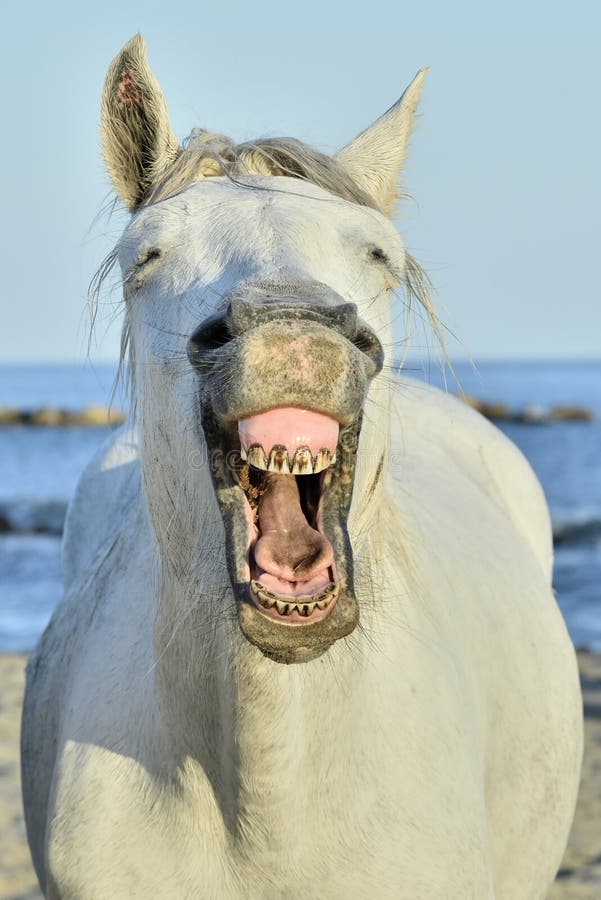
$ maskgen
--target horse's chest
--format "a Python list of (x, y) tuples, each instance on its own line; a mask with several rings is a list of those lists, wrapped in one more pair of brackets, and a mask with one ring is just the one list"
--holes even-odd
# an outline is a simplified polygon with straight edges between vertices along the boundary
[(50, 842), (49, 861), (58, 896), (86, 900), (119, 897), (145, 898), (159, 896), (168, 900), (333, 900), (372, 897), (381, 900), (455, 898), (489, 898), (489, 875), (483, 825), (467, 794), (459, 810), (436, 771), (431, 771), (430, 784), (417, 784), (400, 757), (397, 776), (359, 783), (350, 778), (345, 796), (335, 779), (322, 785), (321, 796), (308, 797), (306, 803), (275, 804), (276, 796), (263, 805), (260, 797), (246, 798), (246, 806), (237, 807), (234, 817), (218, 803), (208, 783), (176, 795), (139, 782), (130, 772), (125, 779), (114, 772), (110, 784), (93, 765), (68, 798), (69, 818), (57, 815)]
[[(325, 838), (318, 844), (300, 838), (298, 846), (264, 846), (257, 852), (255, 842), (224, 847), (209, 835), (196, 845), (183, 833), (172, 833), (167, 841), (163, 830), (146, 830), (134, 835), (113, 835), (97, 845), (92, 857), (79, 840), (62, 845), (61, 857), (69, 866), (63, 877), (62, 866), (51, 866), (56, 897), (83, 900), (103, 900), (118, 897), (146, 899), (159, 896), (165, 900), (335, 900), (364, 900), (368, 897), (386, 900), (484, 900), (491, 897), (489, 874), (482, 855), (477, 848), (469, 856), (450, 839), (451, 849), (432, 843), (427, 852), (424, 844), (417, 855), (409, 853), (405, 842), (396, 837), (383, 838), (377, 851), (361, 835), (350, 833), (345, 841)], [(404, 829), (411, 830), (415, 823), (405, 822)], [(79, 868), (79, 860), (86, 865)]]

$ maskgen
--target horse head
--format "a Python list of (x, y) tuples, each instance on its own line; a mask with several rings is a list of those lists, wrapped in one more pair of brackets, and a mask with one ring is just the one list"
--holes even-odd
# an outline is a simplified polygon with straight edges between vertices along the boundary
[[(200, 602), (225, 603), (233, 597), (242, 634), (268, 657), (286, 663), (310, 660), (353, 631), (359, 621), (360, 603), (355, 589), (351, 524), (374, 496), (387, 444), (386, 390), (381, 373), (385, 346), (391, 343), (390, 294), (406, 276), (407, 254), (390, 220), (424, 72), (420, 72), (397, 104), (332, 159), (287, 138), (236, 145), (221, 136), (197, 129), (182, 147), (172, 132), (163, 95), (149, 68), (140, 36), (128, 43), (109, 70), (103, 96), (102, 133), (105, 161), (117, 192), (133, 214), (117, 249), (124, 280), (131, 374), (134, 380), (145, 495), (164, 565)], [(196, 566), (208, 543), (213, 547), (212, 565)]]

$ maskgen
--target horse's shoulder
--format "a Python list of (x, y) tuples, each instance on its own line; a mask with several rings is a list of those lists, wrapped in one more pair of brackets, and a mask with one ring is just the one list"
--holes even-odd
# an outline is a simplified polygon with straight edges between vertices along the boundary
[(140, 475), (137, 438), (134, 426), (128, 423), (115, 431), (103, 444), (82, 473), (68, 511), (65, 525), (62, 554), (64, 584), (67, 591), (74, 581), (93, 566), (95, 559), (105, 546), (110, 543), (123, 525), (127, 510), (137, 493)]
[(395, 415), (393, 419), (393, 453), (402, 458), (406, 456), (414, 467), (419, 467), (426, 477), (461, 477), (478, 484), (484, 497), (502, 507), (515, 527), (527, 540), (544, 570), (550, 577), (552, 565), (552, 536), (548, 510), (541, 486), (528, 461), (512, 441), (498, 428), (464, 402), (447, 392), (409, 378), (401, 377), (395, 392)]

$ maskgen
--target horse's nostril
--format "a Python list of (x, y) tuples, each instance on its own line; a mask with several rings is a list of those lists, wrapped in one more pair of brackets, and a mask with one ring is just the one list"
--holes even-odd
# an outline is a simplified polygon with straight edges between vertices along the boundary
[(375, 373), (377, 373), (382, 369), (384, 361), (384, 353), (382, 345), (380, 341), (372, 330), (368, 327), (364, 325), (358, 328), (352, 342), (361, 351), (371, 360), (375, 367)]
[(200, 369), (210, 365), (212, 352), (219, 349), (232, 340), (232, 335), (226, 316), (220, 314), (208, 318), (191, 336), (188, 342), (187, 349), (188, 358), (195, 368)]
[(232, 336), (226, 320), (224, 316), (217, 316), (206, 320), (192, 335), (190, 339), (190, 344), (201, 349), (206, 350), (217, 349), (230, 341)]
[(255, 302), (236, 297), (224, 311), (208, 318), (192, 333), (187, 346), (187, 354), (191, 363), (200, 374), (207, 374), (214, 366), (218, 357), (218, 351), (233, 340), (258, 327), (282, 321), (292, 323), (304, 322), (327, 326), (345, 337), (369, 358), (374, 368), (373, 375), (381, 370), (384, 356), (382, 346), (374, 332), (364, 323), (358, 319), (356, 306), (351, 303), (343, 303), (328, 307), (321, 304), (311, 304), (305, 301), (285, 302), (268, 297)]

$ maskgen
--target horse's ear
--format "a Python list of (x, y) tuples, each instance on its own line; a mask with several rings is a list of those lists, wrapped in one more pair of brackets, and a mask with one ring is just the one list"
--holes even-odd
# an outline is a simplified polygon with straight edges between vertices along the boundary
[(427, 68), (420, 70), (402, 96), (388, 111), (341, 150), (335, 157), (359, 187), (374, 198), (379, 208), (387, 215), (392, 216), (399, 193), (399, 177), (406, 157), (408, 142), (412, 131), (416, 109), (419, 99), (424, 78)]
[(132, 212), (138, 207), (150, 187), (180, 153), (179, 144), (171, 128), (166, 103), (162, 92), (148, 64), (144, 39), (138, 34), (129, 41), (113, 61), (107, 74), (102, 98), (101, 117), (101, 136), (103, 153), (108, 172), (117, 193)]

